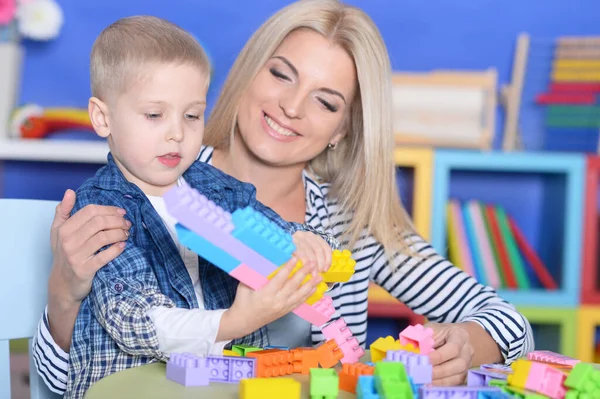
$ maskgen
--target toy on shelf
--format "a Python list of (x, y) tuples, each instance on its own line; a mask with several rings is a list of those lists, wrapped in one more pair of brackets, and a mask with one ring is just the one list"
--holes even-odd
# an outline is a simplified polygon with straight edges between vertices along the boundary
[(558, 285), (540, 258), (530, 245), (515, 221), (502, 207), (471, 200), (461, 205), (458, 200), (452, 199), (447, 203), (449, 256), (449, 260), (482, 283), (496, 288), (519, 289), (528, 289), (533, 285), (530, 280), (532, 276), (548, 290), (558, 290)]
[(35, 105), (28, 105), (15, 110), (10, 125), (10, 134), (12, 138), (31, 139), (42, 139), (54, 133), (61, 133), (75, 130), (94, 132), (87, 109), (69, 108), (45, 108)]

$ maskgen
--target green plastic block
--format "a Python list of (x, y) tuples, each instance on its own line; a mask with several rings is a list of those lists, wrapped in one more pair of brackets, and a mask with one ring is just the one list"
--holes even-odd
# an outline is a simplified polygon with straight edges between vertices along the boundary
[(569, 388), (579, 391), (581, 393), (585, 393), (592, 394), (592, 396), (600, 398), (600, 371), (596, 370), (591, 364), (582, 363), (578, 363), (571, 371), (565, 381), (564, 385)]
[(256, 347), (245, 345), (233, 345), (232, 347), (232, 351), (237, 353), (241, 356), (245, 357), (248, 353), (253, 352), (260, 351), (264, 349)]
[(399, 362), (393, 362), (383, 361), (375, 364), (375, 370), (374, 375), (377, 376), (388, 379), (388, 378), (397, 379), (401, 381), (408, 381), (408, 380), (404, 364)]
[(574, 390), (571, 390), (567, 392), (565, 396), (565, 399), (582, 399), (582, 397), (578, 394), (580, 393)]
[(413, 399), (413, 392), (409, 382), (405, 380), (401, 380), (396, 377), (392, 377), (388, 378), (380, 376), (375, 376), (375, 380), (376, 388), (378, 394), (381, 398), (390, 399)]
[(337, 398), (339, 391), (339, 379), (338, 375), (334, 369), (330, 369), (310, 368), (310, 394), (311, 398)]
[(506, 386), (507, 385), (507, 381), (505, 380), (493, 379), (489, 381), (488, 385), (492, 387), (497, 387), (502, 388)]
[(503, 390), (516, 398), (527, 399), (547, 399), (547, 396), (543, 395), (530, 391), (521, 388), (515, 387), (508, 385), (506, 385), (503, 389)]

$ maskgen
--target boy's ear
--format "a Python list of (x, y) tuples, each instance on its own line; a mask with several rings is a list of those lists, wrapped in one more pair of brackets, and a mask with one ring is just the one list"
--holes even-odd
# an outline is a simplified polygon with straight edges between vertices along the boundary
[(88, 104), (88, 111), (91, 123), (93, 127), (97, 134), (101, 137), (106, 138), (110, 135), (109, 118), (108, 113), (108, 109), (107, 105), (96, 97), (90, 97)]

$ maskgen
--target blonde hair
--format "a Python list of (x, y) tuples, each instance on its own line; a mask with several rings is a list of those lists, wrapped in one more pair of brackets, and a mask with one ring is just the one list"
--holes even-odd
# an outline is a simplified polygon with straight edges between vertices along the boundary
[(393, 154), (394, 145), (391, 109), (391, 68), (385, 44), (377, 28), (370, 18), (362, 11), (334, 0), (302, 0), (285, 7), (269, 18), (253, 35), (242, 50), (231, 70), (207, 124), (205, 132), (205, 144), (224, 149), (228, 149), (236, 127), (239, 100), (257, 74), (284, 39), (293, 31), (300, 29), (309, 29), (319, 33), (344, 49), (353, 59), (356, 67), (358, 86), (357, 95), (350, 107), (346, 124), (347, 136), (340, 142), (335, 150), (325, 150), (309, 163), (315, 174), (331, 184), (330, 193), (337, 199), (341, 209), (352, 211), (353, 216), (343, 239), (352, 249), (365, 228), (383, 244), (389, 256), (393, 250), (407, 252), (408, 248), (402, 235), (415, 230), (400, 200), (396, 184)]
[(143, 67), (149, 63), (164, 63), (187, 64), (197, 66), (207, 77), (207, 84), (210, 73), (210, 63), (204, 50), (191, 34), (174, 24), (163, 19), (151, 16), (134, 16), (118, 20), (104, 29), (94, 42), (90, 58), (90, 74), (92, 95), (104, 101), (109, 96), (123, 92), (133, 83)]

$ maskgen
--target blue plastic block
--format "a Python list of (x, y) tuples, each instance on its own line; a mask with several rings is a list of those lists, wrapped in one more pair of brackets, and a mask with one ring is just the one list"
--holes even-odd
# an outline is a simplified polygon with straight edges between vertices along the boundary
[(358, 377), (356, 388), (356, 395), (357, 399), (380, 399), (379, 395), (376, 391), (375, 384), (375, 380), (374, 376), (370, 375), (362, 375)]
[(279, 267), (289, 260), (296, 248), (292, 240), (292, 236), (266, 217), (249, 207), (236, 210), (232, 215), (232, 220), (235, 226), (231, 235)]
[(203, 238), (179, 224), (176, 224), (176, 232), (181, 244), (185, 246), (224, 271), (229, 273), (238, 266), (240, 262), (223, 250), (215, 246)]
[(265, 350), (270, 349), (276, 349), (285, 350), (289, 350), (289, 347), (285, 346), (278, 346), (274, 345), (276, 346), (268, 346), (264, 348)]

